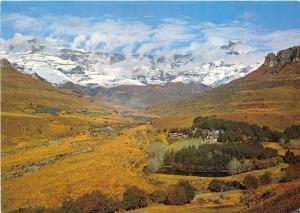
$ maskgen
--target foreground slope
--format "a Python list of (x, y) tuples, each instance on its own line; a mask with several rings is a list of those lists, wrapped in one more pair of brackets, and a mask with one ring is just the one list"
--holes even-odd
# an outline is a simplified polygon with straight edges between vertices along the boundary
[(227, 84), (208, 91), (196, 97), (162, 105), (153, 106), (148, 108), (148, 112), (163, 116), (156, 121), (156, 125), (160, 128), (178, 126), (189, 126), (194, 116), (201, 115), (207, 115), (216, 116), (220, 118), (245, 121), (269, 126), (275, 129), (281, 130), (288, 126), (300, 122), (300, 109), (299, 105), (300, 101), (300, 46), (296, 46), (279, 52), (277, 55), (271, 54), (267, 56), (264, 64), (255, 71), (244, 77)]

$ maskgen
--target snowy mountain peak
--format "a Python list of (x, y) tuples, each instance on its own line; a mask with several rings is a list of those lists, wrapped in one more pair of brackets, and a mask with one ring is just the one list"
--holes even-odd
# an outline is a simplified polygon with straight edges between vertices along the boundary
[(203, 58), (200, 53), (196, 55), (188, 53), (186, 54), (174, 54), (170, 56), (152, 55), (134, 55), (126, 56), (122, 54), (112, 53), (86, 52), (86, 51), (62, 48), (55, 48), (51, 47), (51, 41), (36, 38), (24, 40), (21, 41), (17, 39), (13, 41), (1, 51), (0, 56), (9, 60), (16, 69), (24, 73), (34, 76), (38, 76), (53, 84), (58, 85), (69, 82), (83, 86), (92, 85), (97, 85), (105, 87), (112, 87), (122, 85), (135, 85), (164, 84), (169, 82), (200, 83), (210, 86), (222, 84), (243, 76), (258, 67), (262, 61), (255, 61), (239, 60), (244, 59), (252, 52), (243, 48), (243, 44), (238, 41), (231, 41), (219, 47), (218, 58), (211, 61)]

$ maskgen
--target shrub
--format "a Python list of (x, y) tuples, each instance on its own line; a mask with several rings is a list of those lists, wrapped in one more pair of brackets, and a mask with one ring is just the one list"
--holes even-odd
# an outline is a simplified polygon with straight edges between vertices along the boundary
[(123, 201), (125, 209), (127, 210), (141, 208), (147, 206), (148, 202), (148, 198), (144, 190), (137, 188), (139, 187), (134, 186), (129, 188), (123, 193)]
[(188, 199), (186, 195), (186, 193), (183, 187), (178, 185), (172, 187), (168, 190), (167, 197), (164, 203), (164, 204), (169, 205), (182, 205), (188, 203)]
[(150, 198), (152, 202), (157, 203), (164, 203), (167, 197), (167, 193), (165, 191), (161, 190), (155, 190), (154, 192), (150, 194)]
[(238, 181), (227, 181), (229, 182), (225, 182), (224, 187), (223, 185), (222, 191), (226, 191), (240, 189), (244, 189), (244, 186)]
[(70, 198), (65, 198), (63, 201), (62, 206), (60, 208), (60, 212), (65, 213), (80, 213), (80, 209), (74, 200)]
[(272, 183), (271, 174), (270, 172), (266, 172), (261, 176), (259, 178), (260, 184), (263, 185), (267, 185)]
[(224, 184), (225, 184), (225, 182), (220, 180), (214, 179), (209, 183), (208, 189), (213, 192), (221, 192)]
[(242, 164), (241, 169), (242, 172), (245, 172), (250, 171), (254, 169), (254, 165), (253, 164), (249, 159), (245, 159)]
[[(118, 201), (106, 195), (99, 191), (95, 191), (88, 194), (86, 194), (81, 197), (76, 201), (76, 205), (80, 210), (80, 212), (85, 212), (90, 213), (94, 212), (105, 213), (112, 213), (120, 209), (121, 207), (121, 202)], [(77, 210), (75, 207), (75, 212), (77, 212)]]
[(221, 200), (219, 199), (217, 199), (213, 201), (215, 204), (220, 205), (221, 204)]
[(159, 142), (153, 142), (147, 147), (147, 151), (150, 157), (150, 158), (147, 163), (147, 167), (153, 172), (157, 171), (162, 165), (164, 161), (165, 152), (167, 151), (167, 147), (166, 144)]
[(215, 192), (227, 191), (231, 190), (240, 189), (244, 189), (244, 187), (240, 182), (236, 181), (223, 181), (215, 179), (211, 181), (208, 187), (209, 190)]
[(225, 198), (224, 194), (220, 194), (219, 197), (219, 199), (224, 199)]
[(251, 204), (255, 201), (255, 193), (253, 191), (249, 190), (245, 191), (243, 191), (241, 196), (240, 199), (240, 203), (241, 203), (247, 206), (247, 208), (249, 208)]
[(182, 181), (179, 181), (178, 185), (182, 187), (183, 187), (184, 190), (187, 198), (188, 202), (191, 202), (195, 196), (196, 195), (195, 193), (196, 189), (191, 185), (189, 181), (185, 180), (180, 180)]
[(297, 158), (292, 151), (288, 150), (285, 152), (285, 154), (284, 159), (283, 157), (285, 163), (292, 164), (290, 163), (295, 163), (297, 162)]
[(300, 177), (300, 163), (297, 163), (293, 164), (289, 165), (289, 166), (286, 170), (281, 180), (283, 182), (291, 181), (295, 179)]
[(181, 180), (176, 185), (172, 187), (168, 190), (166, 198), (164, 202), (167, 205), (184, 205), (182, 204), (190, 203), (194, 198), (196, 194), (195, 193), (196, 189), (191, 185), (189, 181), (185, 180)]
[(17, 210), (10, 212), (13, 213), (55, 213), (58, 212), (53, 209), (46, 208), (42, 207), (37, 207), (35, 208), (21, 208)]
[(249, 174), (250, 175), (246, 175), (243, 181), (243, 183), (246, 189), (257, 189), (259, 185), (259, 181), (256, 176)]
[(235, 157), (226, 165), (226, 169), (231, 173), (229, 174), (234, 175), (240, 172), (242, 167), (242, 166), (239, 160), (238, 161)]
[(264, 192), (261, 194), (261, 199), (264, 200), (265, 200), (275, 195), (276, 193), (272, 190), (268, 190)]

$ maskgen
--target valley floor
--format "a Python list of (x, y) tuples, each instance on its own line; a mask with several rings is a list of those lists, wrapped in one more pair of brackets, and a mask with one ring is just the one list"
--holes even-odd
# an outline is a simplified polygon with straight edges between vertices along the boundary
[[(209, 182), (213, 179), (242, 181), (247, 174), (261, 175), (266, 171), (270, 171), (274, 177), (281, 177), (283, 168), (289, 166), (283, 163), (271, 168), (249, 172), (227, 177), (220, 177), (216, 178), (159, 174), (147, 174), (143, 171), (147, 163), (148, 154), (145, 149), (149, 143), (155, 141), (165, 141), (164, 137), (149, 125), (143, 124), (126, 125), (121, 128), (119, 124), (113, 124), (109, 127), (114, 133), (110, 137), (100, 134), (83, 134), (60, 139), (50, 140), (45, 144), (21, 150), (17, 147), (10, 147), (10, 153), (2, 155), (2, 189), (3, 197), (2, 202), (4, 213), (20, 208), (49, 207), (59, 207), (66, 197), (77, 198), (91, 191), (100, 190), (108, 194), (121, 198), (124, 191), (132, 185), (137, 186), (150, 194), (157, 188), (175, 184), (180, 180), (189, 180), (197, 190), (197, 196), (191, 204), (179, 206), (151, 205), (145, 208), (132, 211), (134, 212), (238, 212), (245, 208), (239, 204), (241, 191), (233, 191), (218, 193), (209, 192), (207, 188)], [(220, 200), (221, 193), (223, 198)]]

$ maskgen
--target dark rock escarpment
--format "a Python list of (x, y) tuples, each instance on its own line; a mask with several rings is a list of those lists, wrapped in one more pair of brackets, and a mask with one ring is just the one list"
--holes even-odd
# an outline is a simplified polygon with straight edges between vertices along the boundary
[(272, 67), (279, 64), (284, 65), (300, 61), (300, 46), (293, 46), (295, 47), (287, 48), (289, 49), (279, 51), (276, 56), (274, 53), (270, 53), (266, 56), (264, 64), (268, 66)]

